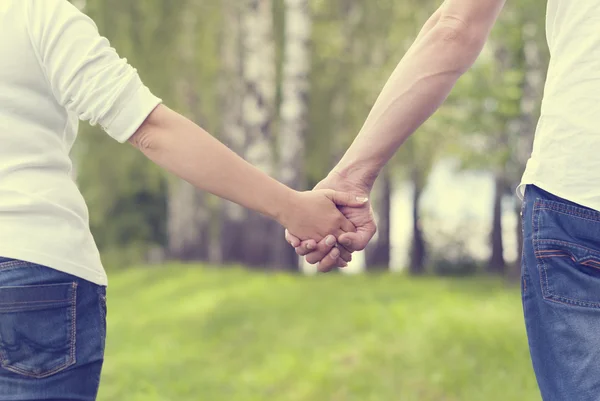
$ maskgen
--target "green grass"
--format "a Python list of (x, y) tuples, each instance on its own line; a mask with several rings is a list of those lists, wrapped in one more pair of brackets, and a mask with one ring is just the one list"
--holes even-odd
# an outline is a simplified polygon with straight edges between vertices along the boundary
[(181, 266), (170, 266), (163, 269), (135, 269), (111, 275), (108, 298), (109, 305), (107, 355), (99, 399), (138, 401), (254, 401), (271, 400), (294, 401), (540, 401), (528, 355), (518, 289), (493, 280), (408, 279), (400, 275), (294, 277), (282, 275), (267, 275), (232, 269), (205, 269)]

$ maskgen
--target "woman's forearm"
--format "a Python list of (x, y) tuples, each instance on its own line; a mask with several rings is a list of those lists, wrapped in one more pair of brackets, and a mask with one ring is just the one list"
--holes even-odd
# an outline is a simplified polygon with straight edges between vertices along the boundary
[(288, 203), (294, 191), (252, 166), (193, 122), (164, 106), (159, 106), (150, 116), (130, 141), (155, 163), (199, 188), (280, 221), (283, 206)]

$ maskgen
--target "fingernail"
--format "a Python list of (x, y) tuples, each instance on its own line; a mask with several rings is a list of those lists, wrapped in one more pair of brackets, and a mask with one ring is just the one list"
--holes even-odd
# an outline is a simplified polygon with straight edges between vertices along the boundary
[(341, 241), (342, 245), (346, 246), (350, 246), (351, 244), (351, 240), (349, 239), (345, 239)]
[(312, 250), (313, 249), (313, 245), (312, 243), (308, 243), (307, 242), (306, 247), (308, 250)]
[(359, 202), (363, 203), (367, 203), (369, 199), (365, 197), (356, 197), (356, 200)]
[(335, 249), (330, 253), (330, 257), (333, 259), (337, 259), (339, 256), (339, 250)]
[(341, 267), (342, 268), (346, 268), (348, 265), (348, 263), (344, 263)]
[(325, 242), (327, 246), (333, 246), (336, 242), (336, 240), (334, 236), (328, 236)]

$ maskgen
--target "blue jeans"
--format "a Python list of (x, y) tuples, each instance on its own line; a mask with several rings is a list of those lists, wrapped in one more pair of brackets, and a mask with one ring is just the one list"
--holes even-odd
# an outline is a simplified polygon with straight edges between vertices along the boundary
[(60, 400), (91, 401), (96, 400), (104, 354), (106, 330), (106, 288), (56, 270), (26, 262), (0, 258), (0, 401)]
[(576, 204), (553, 195), (537, 187), (529, 185), (526, 189), (523, 205), (523, 224), (524, 244), (522, 262), (522, 295), (525, 320), (533, 366), (544, 401), (600, 401), (600, 212)]

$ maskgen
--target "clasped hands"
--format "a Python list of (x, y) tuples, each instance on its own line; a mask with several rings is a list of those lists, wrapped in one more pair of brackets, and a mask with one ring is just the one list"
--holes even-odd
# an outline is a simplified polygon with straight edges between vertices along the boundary
[(376, 226), (370, 201), (368, 200), (370, 193), (370, 186), (358, 180), (352, 180), (337, 173), (332, 172), (313, 189), (318, 192), (325, 190), (337, 195), (331, 199), (336, 204), (339, 211), (343, 216), (339, 229), (335, 229), (330, 232), (310, 236), (301, 228), (296, 228), (292, 225), (286, 225), (285, 237), (287, 242), (295, 248), (297, 254), (304, 257), (309, 264), (318, 264), (319, 272), (327, 272), (338, 267), (344, 267), (351, 261), (353, 252), (364, 250), (376, 232)]

